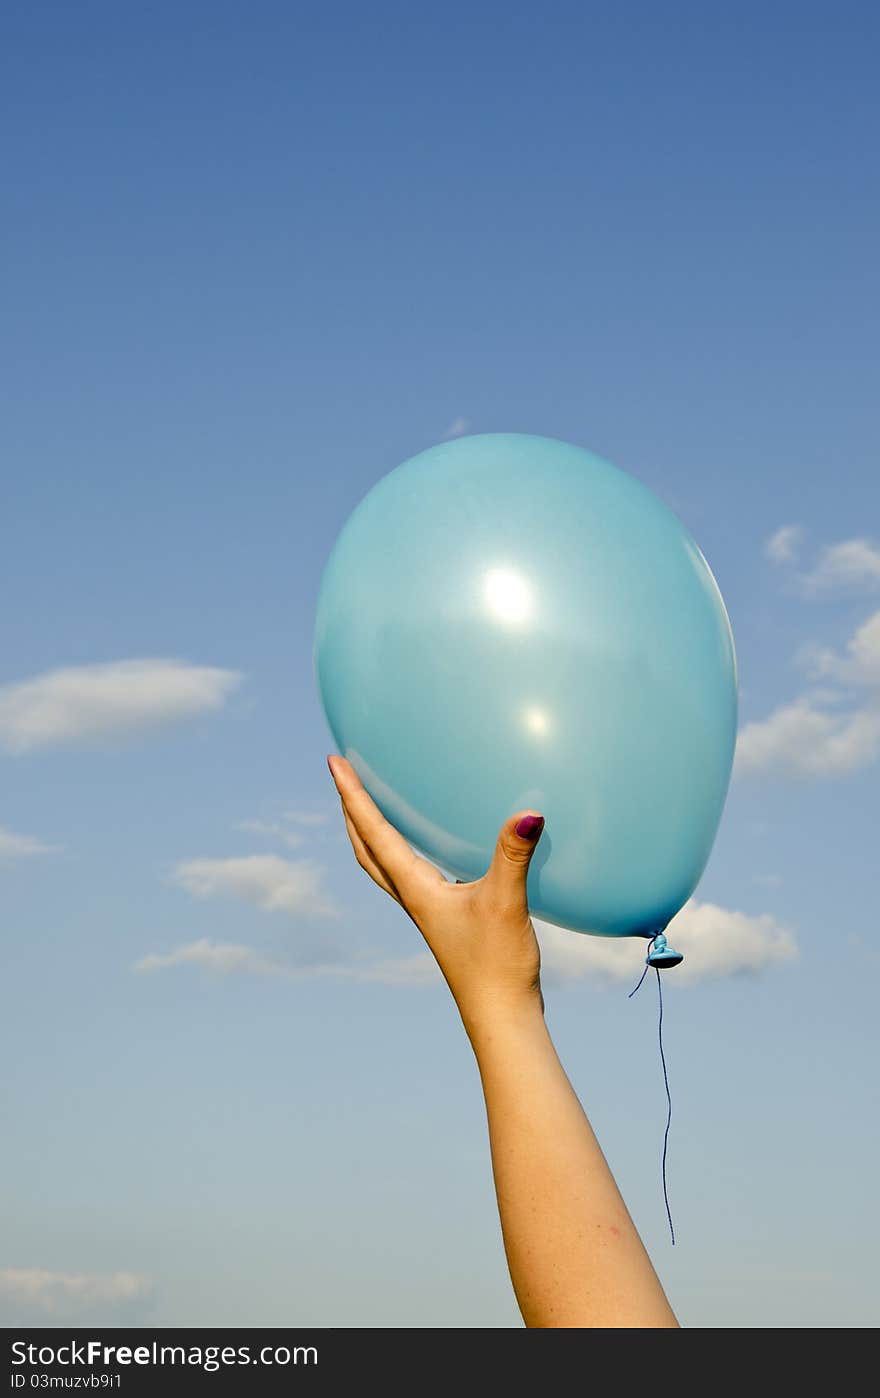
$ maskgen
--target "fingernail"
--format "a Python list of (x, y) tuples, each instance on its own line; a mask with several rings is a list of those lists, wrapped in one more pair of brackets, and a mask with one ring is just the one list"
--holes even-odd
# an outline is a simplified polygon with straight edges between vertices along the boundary
[(329, 753), (326, 758), (328, 767), (333, 776), (333, 765), (332, 761), (333, 755)]
[(522, 838), (529, 840), (536, 839), (543, 828), (545, 822), (543, 816), (537, 815), (527, 815), (520, 820), (516, 825), (515, 830), (517, 835)]

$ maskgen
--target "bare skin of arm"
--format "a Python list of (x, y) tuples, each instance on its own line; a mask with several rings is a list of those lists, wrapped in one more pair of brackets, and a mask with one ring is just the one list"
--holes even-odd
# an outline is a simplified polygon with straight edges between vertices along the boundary
[(582, 1107), (560, 1063), (546, 1025), (540, 982), (540, 955), (526, 900), (526, 874), (544, 824), (535, 812), (519, 812), (504, 823), (488, 873), (472, 883), (451, 883), (432, 865), (417, 855), (398, 831), (385, 820), (345, 758), (328, 758), (356, 859), (372, 879), (402, 906), (423, 935), (450, 987), (475, 1054), (486, 1104), (494, 1179), (506, 1255), (514, 1291), (526, 1326), (536, 1328), (676, 1328), (678, 1324)]

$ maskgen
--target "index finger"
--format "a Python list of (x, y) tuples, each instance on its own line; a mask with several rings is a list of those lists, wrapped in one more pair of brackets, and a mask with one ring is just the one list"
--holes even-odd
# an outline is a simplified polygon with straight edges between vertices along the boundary
[(373, 801), (350, 762), (338, 755), (330, 755), (327, 760), (330, 771), (346, 810), (358, 834), (379, 864), (383, 866), (404, 897), (414, 877), (430, 867), (414, 853), (405, 839), (385, 818)]

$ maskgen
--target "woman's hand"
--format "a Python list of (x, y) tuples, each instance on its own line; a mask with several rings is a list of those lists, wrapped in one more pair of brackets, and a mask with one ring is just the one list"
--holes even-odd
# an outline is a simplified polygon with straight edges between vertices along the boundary
[(327, 761), (341, 800), (346, 826), (358, 862), (378, 885), (399, 902), (418, 927), (436, 959), (458, 1005), (467, 1032), (472, 1037), (488, 1019), (543, 1008), (539, 977), (540, 953), (527, 906), (526, 880), (529, 864), (543, 828), (543, 817), (525, 810), (510, 817), (501, 828), (491, 865), (484, 876), (471, 883), (450, 883), (437, 868), (415, 853), (401, 834), (382, 816), (347, 759), (331, 755)]
[(559, 1061), (544, 1020), (539, 978), (540, 956), (526, 901), (526, 874), (544, 823), (537, 813), (519, 812), (503, 824), (491, 864), (484, 877), (468, 884), (450, 884), (436, 868), (414, 852), (402, 835), (384, 819), (346, 759), (328, 758), (357, 860), (378, 885), (402, 905), (424, 936), (451, 988), (475, 1052), (486, 1104), (496, 1192), (510, 1274), (524, 1320), (530, 1327), (675, 1327), (677, 1323), (589, 1123)]

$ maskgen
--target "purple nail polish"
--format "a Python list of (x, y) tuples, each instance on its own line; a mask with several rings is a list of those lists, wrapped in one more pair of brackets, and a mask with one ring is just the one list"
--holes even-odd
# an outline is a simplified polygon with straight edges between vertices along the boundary
[(515, 828), (516, 833), (519, 837), (530, 840), (537, 838), (544, 826), (544, 817), (539, 815), (527, 815), (518, 822)]

